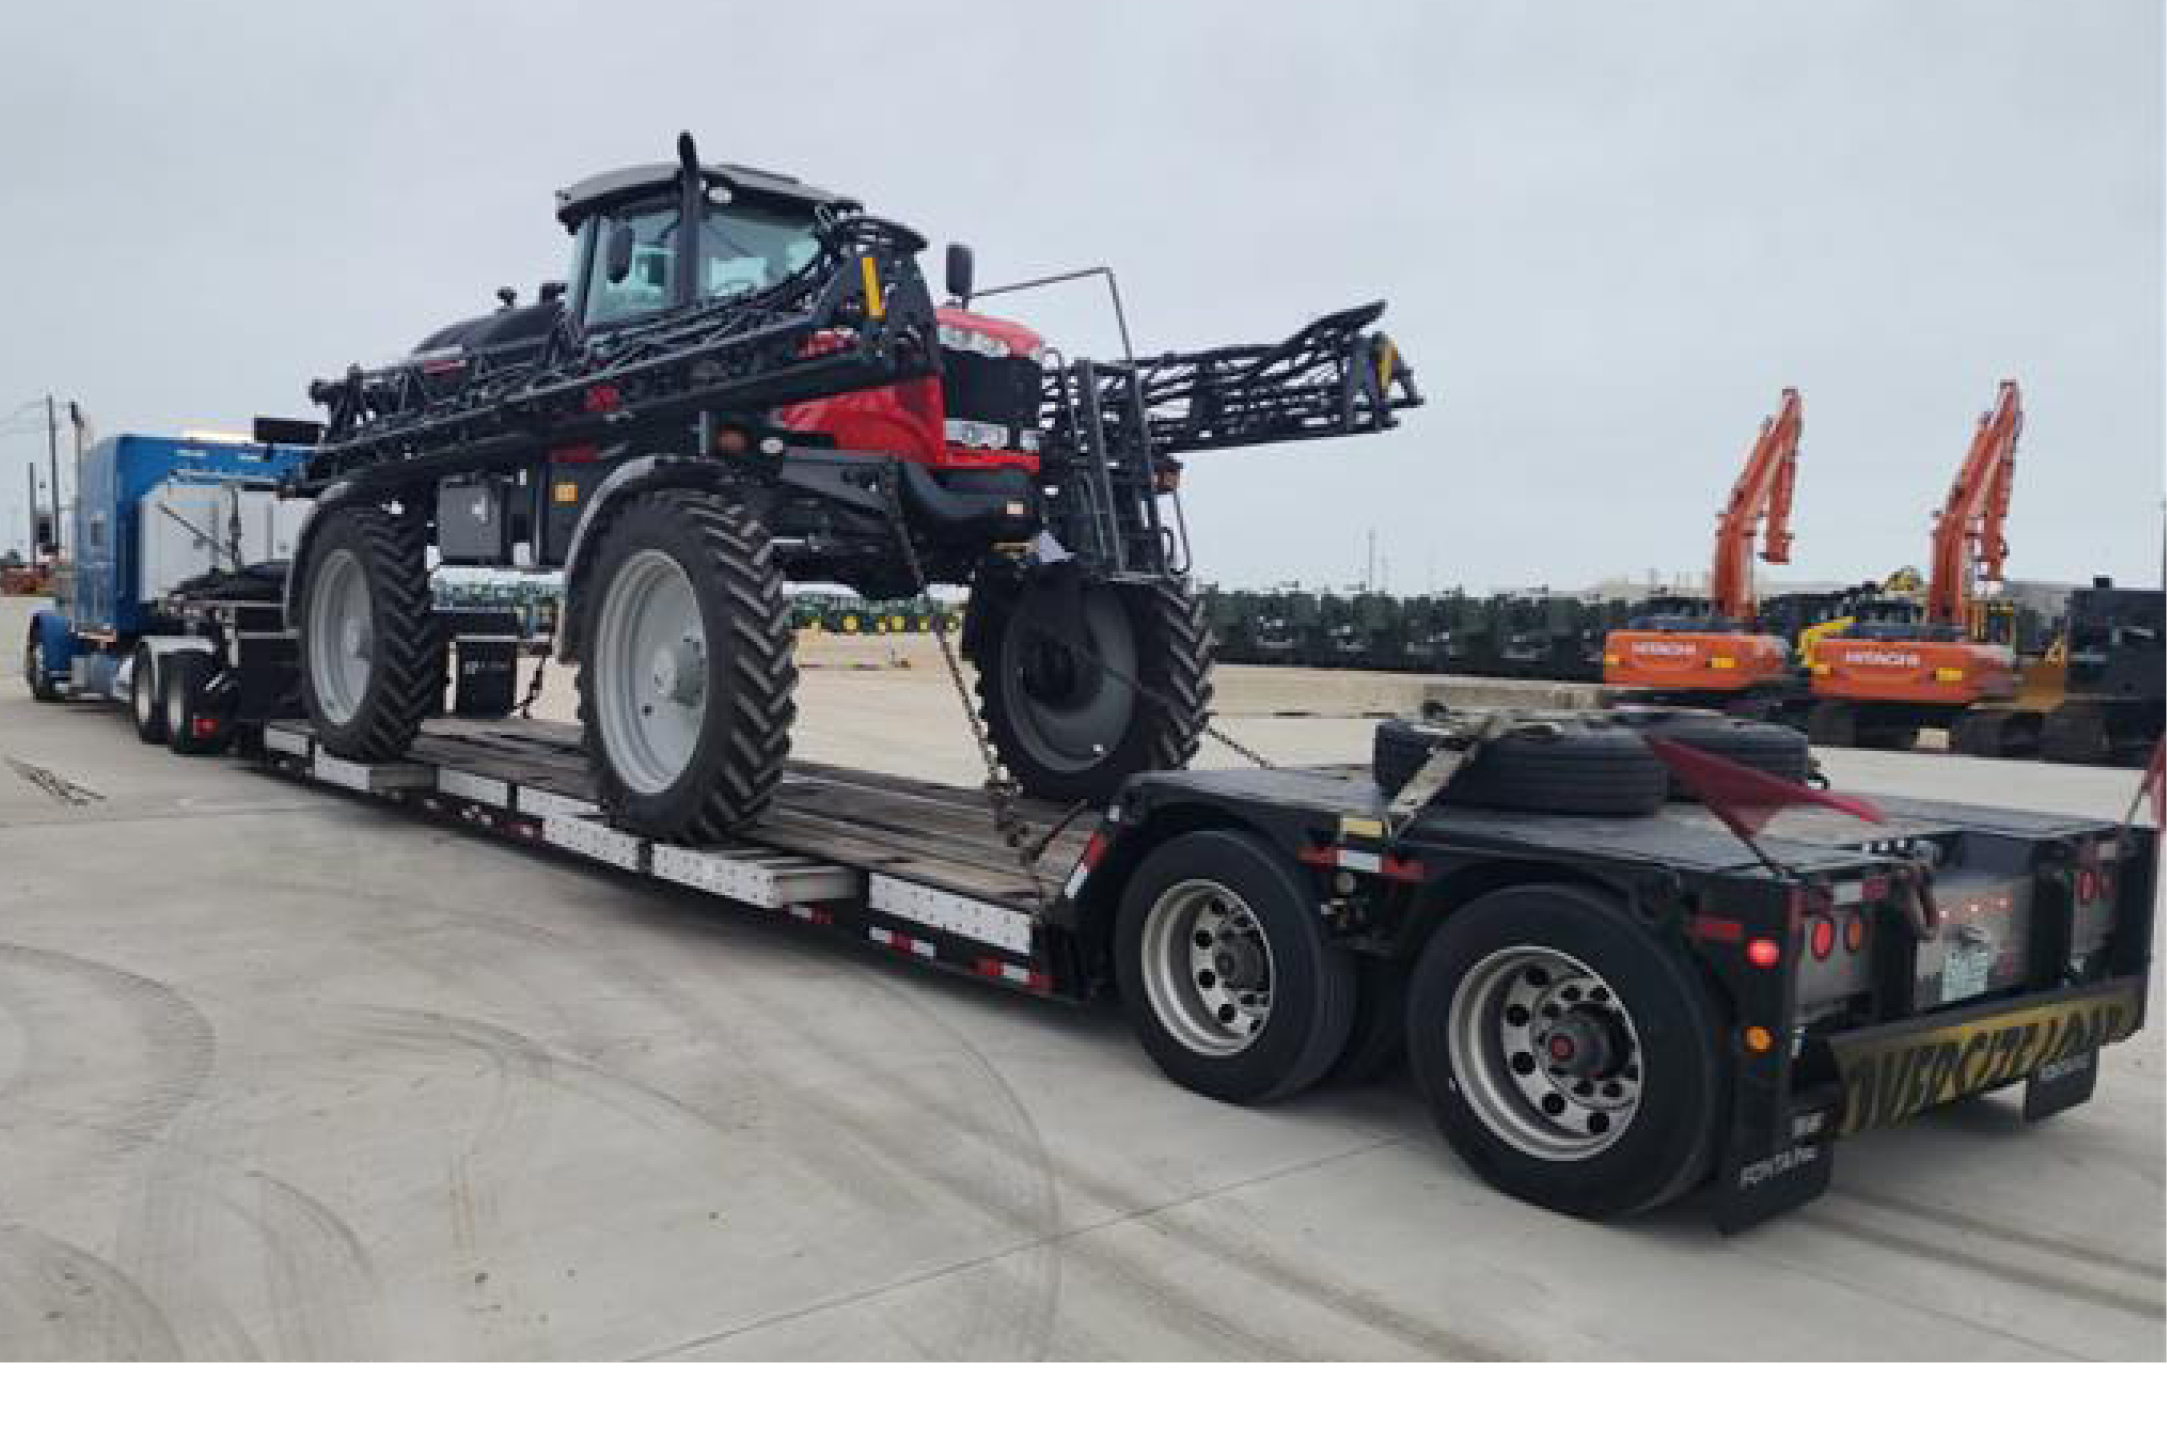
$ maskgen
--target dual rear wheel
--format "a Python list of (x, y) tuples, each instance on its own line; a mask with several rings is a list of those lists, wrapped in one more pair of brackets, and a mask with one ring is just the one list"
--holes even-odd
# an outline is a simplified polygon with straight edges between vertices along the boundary
[(1122, 1002), (1147, 1053), (1173, 1081), (1217, 1100), (1251, 1103), (1288, 1097), (1327, 1077), (1368, 1080), (1405, 1053), (1443, 1135), (1483, 1180), (1516, 1197), (1574, 1215), (1605, 1218), (1651, 1209), (1696, 1186), (1712, 1168), (1724, 1094), (1718, 1011), (1702, 982), (1621, 909), (1594, 892), (1563, 885), (1520, 886), (1492, 893), (1461, 908), (1433, 933), (1409, 972), (1383, 958), (1354, 958), (1323, 930), (1313, 884), (1254, 836), (1217, 830), (1176, 836), (1147, 855), (1124, 891), (1113, 941)]

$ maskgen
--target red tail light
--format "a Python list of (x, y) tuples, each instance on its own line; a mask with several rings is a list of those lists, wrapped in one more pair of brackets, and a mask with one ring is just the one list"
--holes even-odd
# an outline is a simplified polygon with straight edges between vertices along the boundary
[(1837, 934), (1836, 922), (1831, 918), (1826, 916), (1815, 919), (1810, 929), (1809, 938), (1811, 953), (1815, 961), (1826, 961), (1834, 950)]
[(1751, 941), (1746, 948), (1746, 957), (1750, 964), (1761, 969), (1769, 969), (1775, 967), (1781, 959), (1781, 948), (1775, 941), (1763, 938)]

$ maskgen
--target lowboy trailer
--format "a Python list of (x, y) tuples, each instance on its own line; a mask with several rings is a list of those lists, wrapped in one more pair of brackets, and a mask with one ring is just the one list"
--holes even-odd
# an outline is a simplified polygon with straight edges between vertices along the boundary
[(1489, 1183), (1535, 1204), (1590, 1218), (1618, 1217), (1699, 1193), (1725, 1231), (1747, 1227), (1821, 1193), (1842, 1137), (2023, 1081), (2025, 1117), (2035, 1120), (2090, 1098), (2100, 1049), (2134, 1034), (2144, 1016), (2157, 864), (2155, 831), (2002, 809), (1881, 797), (1882, 824), (1816, 811), (1783, 812), (1762, 834), (1757, 858), (1694, 803), (1613, 819), (1435, 805), (1397, 814), (1367, 767), (1161, 772), (1137, 775), (1102, 809), (1020, 802), (1030, 842), (1019, 850), (992, 831), (981, 792), (862, 770), (793, 761), (765, 818), (721, 845), (672, 845), (614, 826), (601, 808), (576, 727), (537, 721), (431, 720), (400, 759), (366, 764), (331, 755), (300, 720), (262, 727), (260, 761), (277, 772), (827, 929), (897, 960), (1075, 1004), (1118, 996), (1150, 1057), (1178, 1084), (1233, 1103), (1270, 1102), (1328, 1078), (1379, 1073), (1405, 1048), (1417, 1083), (1454, 1150)]

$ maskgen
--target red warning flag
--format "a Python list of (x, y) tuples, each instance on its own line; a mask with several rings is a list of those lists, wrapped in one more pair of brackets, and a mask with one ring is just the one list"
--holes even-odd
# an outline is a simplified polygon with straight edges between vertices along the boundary
[(1887, 820), (1880, 810), (1864, 800), (1791, 782), (1684, 744), (1654, 737), (1645, 737), (1646, 745), (1732, 832), (1749, 841), (1777, 812), (1795, 806), (1813, 806), (1836, 810), (1875, 824)]

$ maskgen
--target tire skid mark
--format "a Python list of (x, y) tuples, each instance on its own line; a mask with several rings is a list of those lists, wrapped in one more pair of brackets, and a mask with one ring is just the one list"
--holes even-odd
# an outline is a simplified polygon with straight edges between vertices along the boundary
[[(106, 1166), (157, 1141), (201, 1092), (215, 1064), (216, 1034), (208, 1019), (182, 993), (138, 973), (87, 958), (0, 942), (0, 1010), (9, 1016), (23, 1043), (18, 1065), (0, 1086), (0, 1160), (10, 1153), (36, 1158), (39, 1174), (49, 1180), (64, 1180), (79, 1169)], [(121, 1031), (140, 1049), (127, 1068), (113, 1063), (86, 1067), (86, 1057), (69, 1049), (70, 1041), (100, 1030), (84, 1024), (89, 1013), (117, 1013)]]
[[(1507, 1360), (1508, 1356), (1491, 1343), (1454, 1333), (1400, 1310), (1371, 1293), (1297, 1264), (1260, 1245), (1222, 1234), (1193, 1219), (1087, 1175), (1064, 1175), (1061, 1182), (1114, 1214), (1127, 1217), (1171, 1240), (1304, 1302), (1331, 1311), (1428, 1356), (1460, 1360)], [(972, 1120), (915, 1088), (906, 1077), (894, 1076), (883, 1081), (953, 1127), (967, 1129)], [(873, 974), (867, 980), (883, 987), (901, 985)]]
[(2149, 1320), (2167, 1319), (2167, 1301), (2159, 1297), (2140, 1299), (2115, 1290), (2036, 1268), (1984, 1257), (1959, 1245), (1938, 1242), (1849, 1219), (1832, 1217), (1807, 1208), (1794, 1217), (1799, 1225), (1907, 1256), (1919, 1257), (2025, 1288)]
[(423, 1010), (361, 1005), (350, 1009), (338, 1028), (356, 1039), (434, 1056), (478, 1054), (493, 1073), (491, 1096), (448, 1171), (448, 1219), (457, 1282), (473, 1299), (469, 1311), (480, 1320), (539, 1316), (497, 1257), (506, 1190), (531, 1182), (529, 1161), (547, 1121), (546, 1098), (553, 1092), (614, 1112), (652, 1135), (705, 1146), (735, 1130), (679, 1098), (544, 1044), (525, 1034), (495, 1023)]
[(180, 1361), (182, 1351), (164, 1314), (128, 1274), (112, 1264), (49, 1233), (18, 1223), (0, 1223), (0, 1348), (13, 1358), (30, 1354), (11, 1338), (48, 1339), (47, 1355), (55, 1360)]
[[(865, 1198), (871, 1211), (907, 1215), (922, 1207), (928, 1189), (964, 1203), (977, 1213), (1036, 1239), (1059, 1228), (1059, 1198), (1042, 1141), (1026, 1110), (982, 1055), (935, 1018), (913, 1006), (959, 1053), (977, 1086), (965, 1090), (990, 1097), (997, 1117), (956, 1136), (980, 1143), (980, 1154), (952, 1162), (896, 1139), (888, 1122), (812, 1087), (793, 1086), (778, 1101), (787, 1112), (815, 1118), (813, 1126), (786, 1119), (768, 1131), (803, 1166), (847, 1194)], [(930, 1338), (885, 1315), (879, 1318), (922, 1353), (948, 1358), (1044, 1356), (1051, 1345), (1060, 1288), (1060, 1257), (1049, 1248), (1017, 1252), (1015, 1267), (971, 1278), (972, 1304), (955, 1310), (967, 1323)], [(696, 1016), (710, 1034), (727, 1038), (727, 1053), (762, 1071), (773, 1044), (749, 1033), (716, 1008), (716, 999), (679, 981), (683, 957), (642, 957), (633, 964), (675, 1016)], [(814, 1019), (762, 996), (762, 977), (750, 971), (734, 974), (726, 1004), (771, 1022), (786, 1036), (819, 1035)], [(860, 980), (833, 960), (828, 976), (854, 989)]]
[(2081, 1242), (2048, 1236), (1965, 1214), (1955, 1209), (1867, 1189), (1847, 1186), (1837, 1188), (1834, 1194), (1863, 1206), (1941, 1225), (1959, 1232), (1981, 1234), (1997, 1240), (2105, 1270), (2122, 1272), (2139, 1279), (2156, 1282), (2167, 1281), (2167, 1267)]
[[(792, 1099), (870, 1149), (964, 1201), (1047, 1244), (1021, 1249), (1051, 1253), (1109, 1277), (1121, 1291), (1138, 1299), (1160, 1320), (1224, 1351), (1261, 1358), (1298, 1355), (1300, 1348), (1246, 1326), (1171, 1284), (1163, 1274), (1120, 1253), (1118, 1241), (1085, 1233), (1080, 1240), (1063, 1239), (1058, 1228), (1032, 1227), (1040, 1218), (988, 1196), (979, 1177), (942, 1168), (938, 1161), (892, 1139), (882, 1119), (834, 1095), (793, 1094)], [(1047, 1187), (1069, 1185), (1119, 1215), (1143, 1215), (1153, 1230), (1257, 1281), (1369, 1328), (1425, 1355), (1488, 1360), (1506, 1355), (1490, 1343), (1457, 1335), (1399, 1311), (1372, 1295), (1295, 1266), (1262, 1248), (1224, 1238), (1202, 1224), (1089, 1178), (1055, 1177), (1041, 1142), (1036, 1155)], [(909, 1072), (878, 1065), (873, 1052), (834, 1047), (826, 1055), (860, 1080), (853, 1093), (902, 1097), (920, 1113), (945, 1123), (951, 1135), (972, 1139), (993, 1155), (1014, 1154), (1014, 1134), (922, 1087)], [(730, 1003), (765, 1014), (784, 1034), (818, 1035), (821, 1022), (792, 997), (768, 999), (761, 975), (749, 969), (734, 976)], [(964, 1052), (1009, 1106), (1029, 1117), (1011, 1086), (984, 1055), (913, 997), (906, 1000)], [(896, 1001), (912, 981), (893, 979), (804, 950), (826, 964), (832, 976), (854, 989), (878, 991), (883, 1000)]]
[[(1427, 1356), (1460, 1360), (1509, 1360), (1509, 1356), (1490, 1342), (1458, 1334), (1407, 1313), (1371, 1293), (1295, 1263), (1261, 1246), (1223, 1235), (1200, 1222), (1089, 1176), (1067, 1173), (1058, 1181), (1117, 1215), (1130, 1216), (1161, 1235), (1294, 1298), (1335, 1313)], [(905, 1097), (958, 1132), (974, 1135), (988, 1146), (998, 1146), (1001, 1140), (984, 1132), (978, 1119), (918, 1087), (906, 1073), (878, 1067), (861, 1054), (847, 1058), (870, 1076), (876, 1086)], [(1165, 1295), (1164, 1278), (1088, 1250), (1063, 1247), (1072, 1257), (1089, 1262), (1103, 1261), (1135, 1277), (1148, 1294)], [(854, 973), (856, 982), (892, 996), (911, 983), (869, 971)], [(1023, 1106), (1008, 1083), (975, 1048), (969, 1048), (1015, 1108)], [(1184, 1298), (1184, 1305), (1196, 1318), (1219, 1320), (1208, 1305)], [(944, 1021), (936, 1023), (952, 1036), (954, 1031)]]
[(234, 1312), (239, 1274), (224, 1270), (207, 1276), (205, 1261), (234, 1255), (215, 1244), (240, 1239), (256, 1263), (272, 1330), (272, 1356), (288, 1359), (350, 1359), (370, 1354), (377, 1344), (376, 1321), (380, 1299), (373, 1260), (357, 1233), (336, 1211), (309, 1191), (244, 1159), (221, 1154), (197, 1144), (195, 1137), (214, 1128), (221, 1109), (214, 1101), (192, 1108), (146, 1160), (118, 1246), (119, 1254), (172, 1313), (190, 1318), (201, 1330), (182, 1339), (189, 1356), (259, 1359), (266, 1351)]

